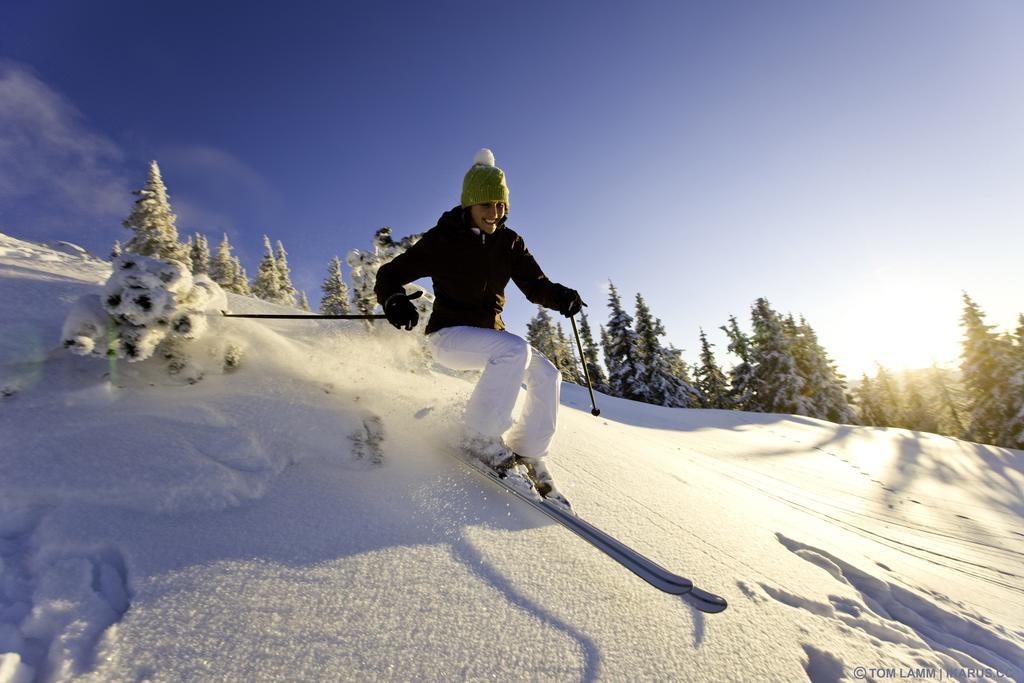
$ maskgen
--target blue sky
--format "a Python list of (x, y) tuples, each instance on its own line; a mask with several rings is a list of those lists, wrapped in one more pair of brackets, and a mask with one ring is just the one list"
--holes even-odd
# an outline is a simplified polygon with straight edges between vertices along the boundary
[[(968, 291), (1000, 326), (1010, 327), (1021, 310), (1024, 211), (1024, 5), (1013, 1), (947, 2), (465, 3), (145, 3), (12, 0), (0, 13), (0, 231), (31, 239), (69, 239), (101, 253), (126, 233), (120, 225), (153, 157), (160, 162), (182, 232), (228, 233), (252, 273), (265, 232), (287, 245), (295, 281), (315, 301), (331, 255), (367, 245), (374, 229), (389, 224), (398, 236), (423, 231), (458, 200), (461, 178), (478, 147), (492, 148), (511, 188), (511, 219), (551, 278), (579, 289), (598, 323), (607, 317), (605, 284), (610, 277), (629, 301), (640, 290), (689, 360), (695, 360), (699, 326), (725, 351), (719, 328), (732, 313), (746, 324), (753, 299), (765, 295), (778, 310), (805, 315), (841, 368), (857, 374), (877, 359), (899, 368), (955, 359), (962, 289)], [(511, 290), (506, 321), (521, 333), (534, 308)]]

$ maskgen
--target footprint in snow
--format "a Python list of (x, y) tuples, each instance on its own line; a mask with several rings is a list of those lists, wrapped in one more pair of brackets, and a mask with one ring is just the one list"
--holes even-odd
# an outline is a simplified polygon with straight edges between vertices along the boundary
[(755, 603), (763, 603), (768, 600), (753, 587), (743, 581), (737, 581), (736, 583), (741, 592), (750, 600)]
[(845, 675), (847, 668), (845, 662), (832, 653), (805, 643), (801, 645), (808, 659), (804, 664), (804, 668), (810, 681), (814, 683), (835, 683), (846, 680)]
[(379, 416), (372, 415), (364, 418), (360, 428), (348, 436), (353, 443), (353, 455), (358, 460), (365, 460), (375, 465), (384, 464), (384, 453), (381, 445), (385, 437), (383, 423)]
[[(782, 588), (761, 583), (761, 587), (768, 596), (781, 603), (831, 621), (840, 629), (860, 631), (864, 636), (878, 642), (881, 649), (901, 648), (910, 651), (932, 651), (941, 658), (955, 661), (966, 651), (983, 666), (1019, 678), (1024, 672), (1008, 662), (1024, 661), (1024, 648), (1006, 636), (1004, 629), (990, 627), (989, 621), (980, 614), (965, 614), (965, 608), (946, 597), (923, 589), (913, 590), (905, 586), (868, 573), (824, 550), (804, 544), (776, 532), (776, 540), (795, 555), (828, 572), (839, 583), (844, 585), (844, 595), (829, 595), (827, 603), (791, 593)], [(814, 678), (810, 680), (842, 680), (828, 677)], [(926, 665), (939, 669), (937, 660)], [(875, 562), (882, 569), (892, 571), (883, 564)], [(829, 673), (817, 669), (817, 674)]]

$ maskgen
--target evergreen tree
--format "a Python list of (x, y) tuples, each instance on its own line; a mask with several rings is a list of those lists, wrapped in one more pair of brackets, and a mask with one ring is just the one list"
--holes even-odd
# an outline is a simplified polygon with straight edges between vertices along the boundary
[(850, 406), (846, 393), (846, 385), (844, 379), (819, 342), (816, 333), (802, 316), (799, 325), (795, 327), (794, 346), (798, 369), (805, 383), (802, 392), (809, 402), (810, 416), (835, 422), (848, 424), (854, 422), (854, 412)]
[(233, 286), (235, 279), (235, 275), (232, 254), (231, 255), (232, 248), (230, 244), (228, 236), (224, 233), (216, 254), (210, 263), (209, 272), (211, 279), (223, 288), (234, 291)]
[(600, 365), (597, 346), (593, 338), (588, 319), (585, 313), (581, 310), (580, 317), (580, 332), (584, 350), (586, 368), (590, 378), (591, 384), (594, 390), (606, 393), (608, 392), (607, 379)]
[(582, 385), (584, 381), (581, 367), (576, 358), (573, 347), (565, 333), (561, 323), (557, 323), (555, 334), (557, 360), (553, 362), (562, 374), (563, 380), (578, 385)]
[(686, 375), (685, 365), (678, 350), (673, 353), (663, 347), (659, 338), (666, 333), (662, 322), (652, 315), (642, 295), (637, 293), (635, 303), (636, 307), (635, 328), (637, 343), (638, 357), (644, 369), (641, 378), (643, 400), (649, 403), (670, 407), (691, 407), (694, 403), (695, 393), (691, 385), (683, 379)]
[(133, 235), (124, 246), (125, 251), (155, 258), (178, 260), (191, 268), (190, 258), (187, 247), (179, 241), (176, 225), (176, 217), (171, 208), (168, 195), (155, 159), (150, 165), (148, 180), (143, 188), (134, 192), (139, 198), (135, 202), (134, 208), (123, 224), (125, 228), (133, 231)]
[(985, 324), (982, 309), (964, 293), (964, 315), (962, 319), (965, 335), (961, 366), (967, 392), (969, 417), (968, 436), (974, 441), (1016, 447), (1006, 440), (1010, 435), (1006, 432), (1012, 421), (1016, 401), (1010, 381), (1014, 374), (1014, 355), (1011, 341), (992, 332), (992, 326)]
[(801, 378), (801, 386), (796, 413), (812, 417), (819, 417), (814, 393), (817, 387), (810, 385), (810, 378), (815, 372), (816, 361), (814, 352), (806, 341), (792, 314), (788, 314), (785, 318), (781, 318), (784, 335), (788, 341), (790, 350), (795, 363), (796, 374)]
[(208, 274), (210, 271), (210, 255), (209, 246), (206, 237), (201, 234), (196, 233), (192, 242), (190, 250), (190, 255), (192, 263), (192, 270), (193, 274)]
[(340, 257), (334, 256), (330, 263), (328, 275), (321, 287), (323, 294), (319, 310), (322, 315), (344, 315), (350, 313), (349, 300), (349, 292), (342, 275)]
[(705, 332), (701, 327), (700, 332), (701, 351), (700, 356), (701, 362), (695, 372), (696, 388), (701, 398), (701, 408), (726, 409), (730, 408), (732, 403), (729, 393), (728, 382), (724, 374), (717, 364), (712, 349), (713, 345), (708, 342)]
[[(347, 255), (346, 260), (351, 269), (352, 291), (356, 309), (359, 313), (367, 315), (374, 313), (378, 306), (374, 289), (377, 271), (381, 266), (409, 248), (421, 238), (422, 234), (411, 235), (396, 242), (392, 237), (390, 227), (386, 226), (375, 232), (371, 251), (353, 250)], [(425, 306), (426, 302), (420, 301), (416, 307)]]
[(859, 424), (867, 426), (886, 426), (884, 414), (879, 402), (874, 381), (864, 373), (860, 383), (854, 392), (859, 416)]
[(903, 392), (905, 399), (904, 408), (900, 426), (910, 430), (933, 433), (939, 433), (939, 425), (934, 405), (926, 395), (917, 375), (913, 371), (905, 370), (903, 374)]
[(1007, 383), (1009, 395), (1007, 410), (1008, 419), (1003, 429), (1000, 439), (1001, 443), (1013, 448), (1024, 449), (1024, 315), (1020, 315), (1018, 319), (1018, 326), (1010, 341), (1010, 372)]
[(609, 387), (612, 395), (632, 400), (644, 401), (645, 391), (643, 380), (646, 371), (639, 357), (639, 344), (636, 333), (633, 328), (633, 320), (623, 307), (618, 293), (613, 283), (609, 282), (609, 306), (611, 313), (607, 329), (602, 332), (605, 357), (609, 372)]
[(116, 258), (122, 254), (122, 249), (121, 244), (119, 240), (115, 240), (110, 253), (110, 258)]
[(279, 239), (276, 243), (277, 252), (276, 250), (275, 264), (277, 269), (281, 303), (291, 306), (295, 306), (295, 296), (297, 291), (290, 278), (290, 270), (287, 261), (287, 253), (284, 248), (282, 243)]
[(874, 392), (875, 408), (877, 416), (877, 426), (886, 426), (893, 427), (898, 426), (903, 422), (904, 404), (902, 394), (895, 380), (888, 370), (881, 364), (877, 362), (874, 383)]
[(962, 437), (966, 431), (960, 415), (961, 411), (959, 401), (954, 397), (954, 393), (945, 377), (943, 371), (933, 362), (930, 379), (932, 393), (936, 398), (936, 402), (943, 407), (939, 434), (950, 434)]
[(538, 306), (538, 314), (527, 323), (527, 330), (526, 339), (529, 344), (557, 366), (557, 362), (559, 355), (557, 335), (554, 323), (547, 309), (542, 306)]
[(285, 303), (274, 253), (269, 238), (264, 234), (264, 254), (262, 258), (256, 275), (251, 286), (252, 294), (258, 298), (273, 303)]
[(242, 265), (239, 258), (236, 255), (231, 262), (231, 282), (227, 289), (235, 293), (246, 296), (252, 296), (253, 294), (249, 284), (249, 279), (245, 269)]
[(305, 291), (300, 291), (299, 296), (299, 302), (298, 304), (300, 309), (306, 312), (310, 312), (310, 308), (308, 300)]
[[(604, 352), (609, 348), (610, 340), (608, 333), (604, 325), (599, 325), (599, 333), (602, 352)], [(605, 355), (604, 360), (604, 365), (608, 372), (608, 376), (610, 377), (612, 373), (612, 369), (616, 360)], [(609, 395), (613, 395), (609, 381), (608, 391)]]
[(758, 298), (752, 309), (752, 320), (754, 333), (751, 346), (751, 358), (754, 371), (752, 408), (758, 412), (799, 414), (804, 404), (800, 399), (803, 381), (798, 374), (790, 343), (779, 315), (772, 309), (765, 298)]
[(700, 407), (703, 399), (691, 376), (689, 367), (682, 357), (682, 351), (670, 343), (665, 355), (670, 374), (678, 380), (686, 397), (686, 405), (681, 407)]
[(731, 408), (738, 410), (752, 410), (754, 379), (754, 373), (751, 361), (750, 339), (739, 327), (735, 316), (730, 316), (728, 325), (720, 327), (726, 334), (729, 339), (727, 350), (740, 361), (730, 369), (729, 375), (730, 379), (729, 399)]

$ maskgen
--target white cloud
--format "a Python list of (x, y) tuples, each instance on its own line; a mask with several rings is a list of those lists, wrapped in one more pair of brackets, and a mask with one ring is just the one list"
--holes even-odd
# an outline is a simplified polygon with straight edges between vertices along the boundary
[(80, 113), (68, 100), (44, 83), (28, 68), (15, 62), (0, 60), (0, 213), (3, 227), (18, 227), (18, 231), (118, 224), (130, 208), (131, 201), (130, 188), (116, 168), (124, 157), (123, 151), (113, 142), (90, 128)]
[[(178, 232), (187, 233), (195, 231), (218, 236), (223, 232), (228, 232), (234, 244), (241, 246), (237, 240), (240, 220), (251, 220), (254, 215), (269, 219), (280, 214), (282, 201), (279, 194), (264, 176), (227, 151), (208, 145), (174, 145), (158, 149), (158, 157), (178, 220)], [(227, 206), (246, 208), (241, 214), (225, 212)], [(177, 192), (176, 187), (187, 187), (187, 196)]]
[(240, 160), (227, 152), (214, 147), (203, 145), (188, 145), (169, 148), (161, 151), (160, 155), (161, 163), (179, 167), (193, 177), (206, 176), (217, 179), (222, 186), (232, 186), (235, 190), (258, 197), (274, 194), (271, 185), (264, 177)]
[(197, 231), (203, 233), (209, 238), (215, 234), (219, 242), (221, 233), (227, 232), (233, 243), (238, 239), (239, 234), (236, 223), (233, 217), (224, 212), (208, 208), (204, 204), (191, 202), (189, 199), (178, 196), (170, 196), (172, 208), (177, 218), (177, 228), (182, 239)]

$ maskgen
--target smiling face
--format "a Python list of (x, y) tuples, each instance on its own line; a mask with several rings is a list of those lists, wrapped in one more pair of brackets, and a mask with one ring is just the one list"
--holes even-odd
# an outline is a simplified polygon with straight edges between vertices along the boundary
[(489, 235), (495, 232), (500, 221), (506, 214), (506, 208), (505, 204), (500, 202), (496, 203), (489, 203), (475, 204), (470, 207), (470, 213), (472, 218), (473, 224), (485, 234)]

